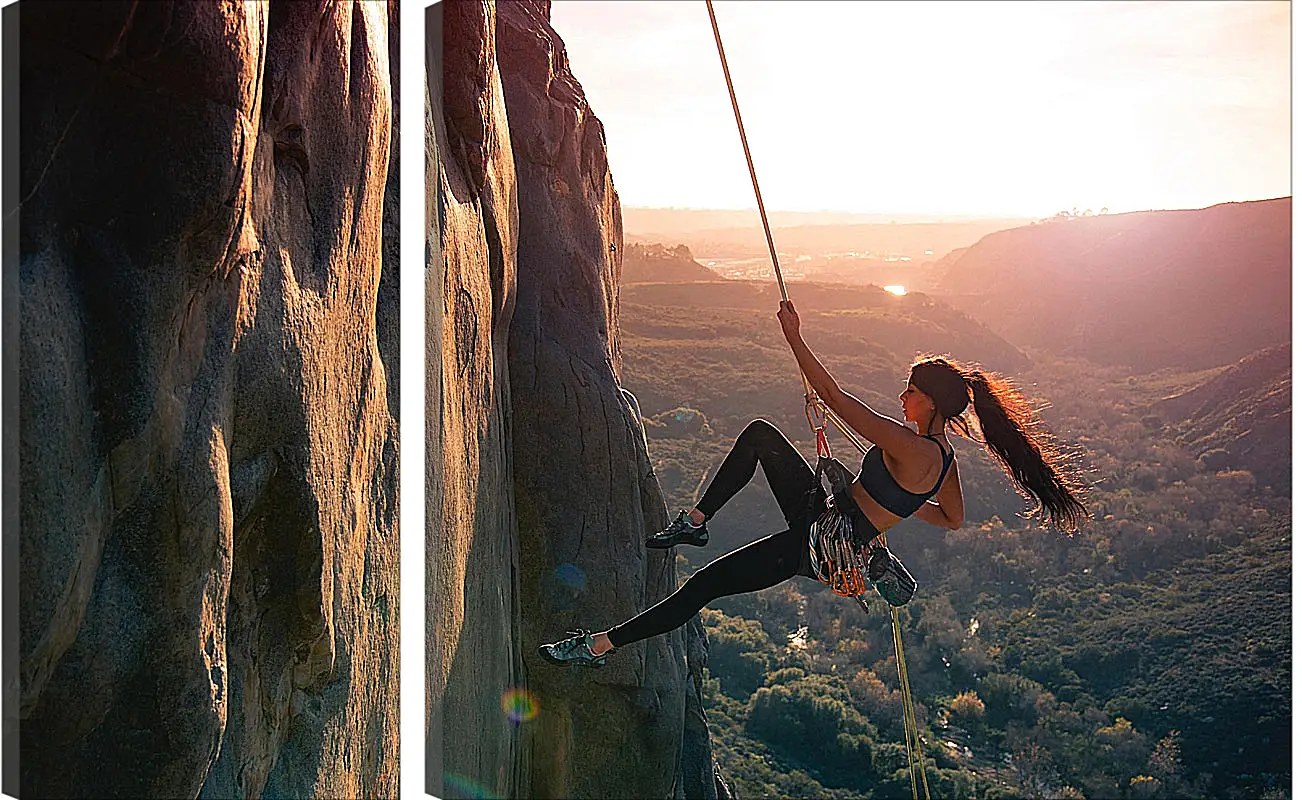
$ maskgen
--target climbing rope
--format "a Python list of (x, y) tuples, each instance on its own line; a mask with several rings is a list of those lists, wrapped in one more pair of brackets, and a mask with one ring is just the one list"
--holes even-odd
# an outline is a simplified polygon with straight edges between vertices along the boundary
[[(854, 543), (852, 526), (829, 499), (828, 509), (811, 529), (811, 560), (820, 581), (831, 586), (835, 594), (854, 598), (865, 611), (870, 610), (863, 595), (867, 587), (863, 550)], [(918, 800), (918, 775), (926, 800), (930, 800), (923, 753), (907, 673), (898, 607), (892, 606), (891, 613), (896, 660), (904, 711), (905, 736), (913, 798)], [(734, 88), (712, 2), (705, 1), (757, 203), (781, 299), (787, 301), (788, 297)], [(831, 449), (826, 437), (826, 422), (831, 421), (864, 455), (869, 450), (815, 393), (801, 369), (801, 376), (805, 391), (806, 415), (815, 437), (819, 457), (831, 458)], [(883, 532), (873, 541), (886, 547), (886, 538)]]
[(746, 137), (742, 120), (713, 7), (711, 0), (705, 0), (731, 101), (761, 218), (777, 280), (782, 301), (789, 300), (778, 262), (777, 255), (762, 199), (756, 173)]
[(920, 778), (924, 797), (930, 800), (925, 767), (925, 758), (922, 748), (908, 676), (905, 659), (898, 607), (892, 607), (891, 613), (898, 674), (904, 711), (904, 720), (906, 748), (910, 769), (910, 779), (913, 797), (918, 798), (917, 783), (915, 777), (915, 771)]

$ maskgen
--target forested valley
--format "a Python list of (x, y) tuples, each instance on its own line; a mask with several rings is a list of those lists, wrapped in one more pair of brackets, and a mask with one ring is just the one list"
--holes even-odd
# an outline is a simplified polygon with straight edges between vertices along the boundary
[[(921, 353), (941, 353), (988, 368), (1012, 380), (1041, 411), (1043, 431), (1085, 483), (1092, 521), (1072, 537), (1027, 518), (1028, 505), (981, 446), (952, 436), (962, 468), (968, 521), (954, 532), (908, 520), (890, 531), (889, 544), (921, 583), (915, 598), (900, 611), (906, 664), (933, 798), (1289, 797), (1290, 739), (1290, 352), (1287, 340), (1211, 368), (1163, 367), (1152, 371), (1010, 342), (934, 295), (891, 295), (877, 287), (797, 283), (787, 288), (801, 313), (806, 340), (848, 391), (895, 418), (910, 363)], [(869, 613), (814, 581), (798, 578), (769, 590), (716, 601), (702, 614), (711, 641), (704, 702), (720, 763), (740, 797), (911, 797), (889, 606), (873, 594)], [(649, 280), (620, 287), (621, 383), (638, 397), (653, 463), (671, 509), (689, 508), (741, 429), (753, 418), (769, 418), (813, 461), (814, 450), (797, 369), (776, 320), (777, 288), (759, 281)], [(718, 555), (785, 526), (760, 476), (712, 520), (707, 548), (679, 548), (680, 581)], [(835, 434), (832, 452), (857, 472), (859, 451)]]

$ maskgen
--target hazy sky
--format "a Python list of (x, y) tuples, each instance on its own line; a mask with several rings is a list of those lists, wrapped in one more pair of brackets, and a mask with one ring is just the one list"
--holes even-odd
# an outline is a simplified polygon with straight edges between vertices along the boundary
[[(793, 2), (718, 0), (715, 9), (767, 209), (1048, 216), (1069, 208), (1120, 211), (1200, 207), (1227, 201), (1275, 197), (1290, 194), (1290, 12), (1288, 2), (1095, 2)], [(704, 2), (624, 2), (555, 0), (551, 20), (566, 44), (572, 67), (606, 132), (612, 173), (624, 205), (711, 208), (756, 207)]]

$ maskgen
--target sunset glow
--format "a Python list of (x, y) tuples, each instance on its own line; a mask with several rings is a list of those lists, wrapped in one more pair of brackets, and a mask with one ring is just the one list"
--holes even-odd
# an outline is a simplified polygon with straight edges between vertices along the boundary
[[(716, 11), (766, 205), (769, 209), (1047, 216), (1074, 208), (1112, 211), (1196, 207), (1290, 194), (1290, 10), (1287, 2), (766, 2), (716, 2)], [(704, 3), (556, 1), (552, 22), (566, 43), (572, 67), (605, 127), (613, 176), (625, 206), (753, 208), (755, 203)]]

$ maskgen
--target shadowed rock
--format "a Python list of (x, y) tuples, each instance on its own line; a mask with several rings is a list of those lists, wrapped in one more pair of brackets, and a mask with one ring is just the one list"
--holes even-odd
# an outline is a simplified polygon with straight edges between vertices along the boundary
[[(431, 494), (442, 507), (428, 543), (431, 625), (430, 789), (441, 796), (616, 797), (715, 797), (716, 775), (697, 687), (706, 644), (700, 624), (626, 648), (602, 670), (577, 672), (542, 663), (534, 648), (578, 625), (599, 629), (633, 615), (666, 595), (676, 585), (671, 559), (643, 547), (644, 536), (668, 523), (665, 504), (649, 460), (635, 400), (620, 387), (617, 315), (622, 242), (619, 203), (606, 161), (604, 132), (568, 67), (563, 44), (548, 22), (549, 3), (444, 2), (432, 18), (441, 24), (429, 138), (441, 164), (433, 184), (438, 212), (430, 221), (437, 243), (433, 329), (441, 362), (428, 387), (440, 406)], [(503, 693), (527, 687), (538, 716), (516, 728), (502, 709)]]
[[(606, 161), (605, 134), (569, 67), (563, 43), (549, 25), (549, 2), (499, 5), (498, 48), (517, 171), (520, 214), (518, 293), (509, 346), (512, 393), (512, 441), (521, 555), (522, 636), (525, 642), (544, 642), (580, 625), (600, 630), (649, 607), (676, 586), (671, 555), (646, 551), (642, 540), (668, 522), (663, 498), (650, 464), (639, 418), (618, 384), (617, 292), (622, 236), (619, 202)], [(526, 650), (525, 667), (542, 709), (531, 731), (530, 797), (670, 796), (679, 782), (688, 691), (685, 634), (681, 631), (629, 646), (600, 671), (575, 673), (543, 663), (532, 648)], [(564, 579), (563, 566), (586, 578), (582, 585)]]
[(427, 571), (431, 640), (428, 647), (429, 738), (433, 746), (426, 788), (439, 796), (467, 796), (475, 784), (497, 796), (521, 796), (528, 762), (521, 745), (520, 728), (502, 711), (503, 695), (524, 686), (519, 627), (518, 552), (509, 450), (510, 410), (506, 342), (514, 306), (517, 227), (515, 172), (495, 51), (496, 12), (493, 5), (476, 2), (441, 3), (430, 11), (441, 24), (441, 55), (430, 62), (430, 80), (442, 82), (434, 87), (428, 138), (439, 157), (428, 184), (434, 193), (435, 267), (429, 324), (432, 334), (429, 393), (439, 408), (429, 424), (437, 427), (438, 444), (429, 451), (438, 477), (430, 496), (439, 505), (428, 526)]
[(387, 365), (396, 370), (396, 282), (383, 275), (383, 215), (396, 213), (396, 184), (388, 180), (393, 121), (396, 7), (364, 2), (331, 5), (163, 3), (25, 3), (21, 9), (19, 274), (21, 777), (22, 791), (43, 796), (394, 796), (397, 791), (397, 429), (389, 404)]

